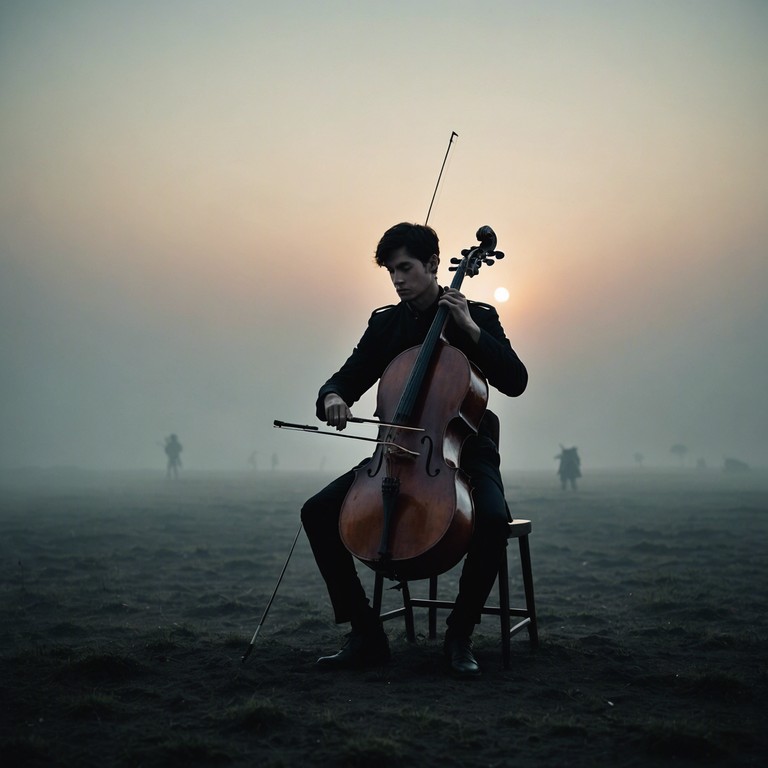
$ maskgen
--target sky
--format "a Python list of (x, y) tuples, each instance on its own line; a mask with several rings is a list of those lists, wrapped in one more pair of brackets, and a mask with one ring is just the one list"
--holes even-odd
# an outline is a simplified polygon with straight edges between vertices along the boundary
[[(501, 416), (504, 469), (555, 469), (560, 445), (578, 445), (584, 469), (644, 465), (679, 466), (673, 444), (689, 448), (683, 463), (721, 467), (725, 456), (768, 467), (768, 308), (768, 4), (757, 0), (570, 1), (454, 0), (363, 1), (255, 0), (3, 0), (0, 17), (0, 468), (73, 466), (98, 469), (164, 468), (162, 441), (178, 433), (186, 469), (268, 469), (275, 454), (281, 469), (344, 469), (370, 452), (364, 443), (273, 429), (273, 419), (315, 424), (316, 391), (352, 351), (374, 308), (397, 301), (386, 273), (372, 262), (377, 240), (390, 225), (402, 221), (424, 222), (452, 132), (456, 133), (429, 219), (441, 241), (440, 283), (449, 284), (448, 260), (473, 244), (478, 227), (492, 225), (506, 258), (461, 286), (467, 298), (495, 303), (508, 338), (530, 372), (529, 390), (514, 400), (492, 391), (489, 406)], [(367, 418), (376, 407), (372, 390), (352, 410)], [(508, 302), (493, 299), (499, 287), (509, 290)]]

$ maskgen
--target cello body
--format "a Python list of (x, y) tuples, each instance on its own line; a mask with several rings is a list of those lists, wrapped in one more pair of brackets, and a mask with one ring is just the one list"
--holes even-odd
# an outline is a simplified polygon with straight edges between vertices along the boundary
[[(440, 338), (431, 351), (426, 375), (407, 420), (398, 413), (404, 388), (408, 388), (411, 374), (425, 350), (420, 346), (404, 351), (391, 362), (382, 376), (378, 392), (376, 416), (381, 420), (422, 428), (421, 432), (382, 427), (381, 442), (370, 461), (356, 470), (356, 478), (345, 499), (340, 516), (340, 534), (347, 549), (364, 564), (390, 577), (405, 580), (426, 578), (450, 570), (466, 554), (473, 528), (473, 506), (468, 479), (459, 466), (462, 445), (469, 436), (476, 433), (488, 401), (488, 384), (480, 371), (459, 351)], [(384, 478), (397, 480), (397, 489), (388, 512), (382, 489)], [(419, 455), (397, 451), (392, 441)]]

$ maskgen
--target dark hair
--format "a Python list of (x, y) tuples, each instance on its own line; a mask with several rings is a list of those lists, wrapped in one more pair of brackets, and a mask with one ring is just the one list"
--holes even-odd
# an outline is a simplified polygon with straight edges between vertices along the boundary
[(396, 225), (387, 230), (378, 243), (375, 254), (375, 261), (381, 267), (384, 261), (394, 251), (404, 247), (410, 256), (417, 259), (426, 264), (432, 255), (439, 255), (439, 241), (436, 232), (429, 226), (404, 222)]

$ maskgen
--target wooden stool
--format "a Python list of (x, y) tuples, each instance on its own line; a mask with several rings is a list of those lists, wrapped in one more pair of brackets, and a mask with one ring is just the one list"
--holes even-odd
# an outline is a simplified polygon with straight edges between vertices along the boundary
[[(528, 631), (531, 648), (538, 648), (538, 633), (535, 609), (532, 569), (528, 537), (532, 530), (531, 521), (521, 519), (510, 522), (508, 528), (508, 540), (514, 538), (518, 540), (524, 590), (525, 608), (510, 608), (509, 580), (507, 550), (505, 549), (499, 569), (498, 581), (499, 591), (499, 606), (484, 606), (481, 613), (500, 616), (503, 665), (508, 669), (510, 660), (510, 638), (526, 627)], [(404, 615), (407, 639), (411, 642), (415, 642), (413, 607), (428, 607), (429, 639), (435, 639), (437, 632), (437, 609), (451, 610), (454, 606), (454, 601), (437, 600), (438, 576), (429, 578), (429, 598), (411, 598), (408, 582), (403, 581), (396, 587), (402, 591), (403, 607), (381, 613), (384, 576), (377, 572), (374, 587), (373, 608), (384, 621)], [(511, 616), (521, 619), (511, 625)]]

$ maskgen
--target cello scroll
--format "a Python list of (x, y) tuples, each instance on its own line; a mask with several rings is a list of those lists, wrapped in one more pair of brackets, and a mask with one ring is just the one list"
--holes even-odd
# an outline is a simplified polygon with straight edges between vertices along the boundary
[(457, 271), (462, 263), (466, 262), (466, 275), (471, 278), (477, 275), (482, 264), (492, 266), (496, 261), (504, 258), (505, 254), (496, 250), (497, 242), (496, 234), (491, 227), (486, 225), (478, 229), (476, 236), (480, 244), (472, 248), (463, 249), (461, 252), (463, 259), (453, 258), (449, 261), (453, 266), (449, 267), (449, 271)]

